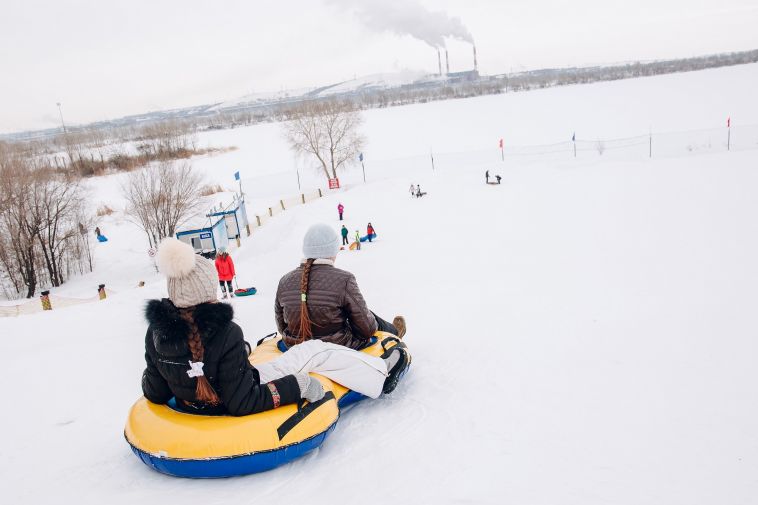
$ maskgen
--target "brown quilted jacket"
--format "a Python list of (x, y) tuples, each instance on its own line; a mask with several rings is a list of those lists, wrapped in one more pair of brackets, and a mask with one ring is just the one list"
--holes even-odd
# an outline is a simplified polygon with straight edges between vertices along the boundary
[[(334, 267), (330, 260), (317, 260), (311, 268), (307, 297), (307, 304), (312, 325), (312, 337), (356, 349), (362, 348), (377, 329), (376, 319), (368, 307), (358, 287), (355, 277), (349, 272)], [(275, 312), (278, 330), (283, 336), (286, 345), (291, 346), (298, 343), (301, 299), (300, 288), (303, 265), (284, 275), (279, 283), (275, 304)]]

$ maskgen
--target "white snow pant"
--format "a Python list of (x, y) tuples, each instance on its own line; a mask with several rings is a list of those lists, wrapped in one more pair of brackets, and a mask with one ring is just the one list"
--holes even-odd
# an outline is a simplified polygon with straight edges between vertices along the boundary
[(386, 363), (383, 359), (339, 345), (318, 340), (310, 340), (291, 347), (281, 356), (269, 362), (255, 365), (260, 375), (261, 383), (266, 383), (294, 373), (305, 372), (313, 372), (324, 376), (348, 388), (371, 398), (377, 398), (381, 394), (385, 380), (388, 374)]

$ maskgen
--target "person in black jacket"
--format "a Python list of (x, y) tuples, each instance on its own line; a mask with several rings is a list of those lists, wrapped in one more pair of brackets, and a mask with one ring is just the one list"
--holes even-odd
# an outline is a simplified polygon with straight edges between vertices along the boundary
[(146, 367), (142, 379), (143, 394), (151, 402), (165, 404), (174, 396), (179, 408), (193, 413), (243, 415), (252, 414), (296, 402), (303, 398), (313, 402), (323, 397), (324, 392), (320, 382), (310, 377), (307, 372), (294, 374), (281, 374), (267, 383), (261, 383), (260, 374), (248, 361), (248, 353), (241, 328), (232, 321), (233, 307), (217, 302), (216, 272), (212, 262), (194, 254), (192, 247), (175, 239), (166, 239), (160, 246), (157, 259), (159, 268), (166, 275), (169, 298), (147, 302), (146, 317), (150, 324), (145, 339), (145, 352)]

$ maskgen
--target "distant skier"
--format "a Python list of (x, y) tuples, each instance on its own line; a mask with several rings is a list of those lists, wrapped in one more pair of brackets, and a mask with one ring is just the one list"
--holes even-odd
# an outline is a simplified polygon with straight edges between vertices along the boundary
[(375, 231), (370, 222), (369, 222), (367, 226), (367, 237), (369, 242), (372, 242), (372, 240), (375, 235)]
[(416, 188), (414, 184), (411, 184), (410, 187), (410, 193), (412, 197), (415, 196)]
[(486, 179), (486, 183), (490, 184), (489, 183), (489, 179), (490, 175), (489, 176), (489, 171), (487, 170), (485, 174)]
[[(226, 299), (229, 296), (234, 298), (234, 294), (231, 282), (235, 274), (235, 269), (233, 261), (224, 247), (219, 247), (219, 254), (216, 258), (215, 265), (218, 276), (220, 286), (223, 294), (222, 298)], [(228, 288), (228, 295), (227, 292), (227, 286)]]
[(347, 229), (344, 224), (341, 229), (342, 243), (342, 245), (349, 245), (348, 235), (349, 233), (348, 229)]
[(356, 250), (360, 250), (361, 248), (361, 244), (359, 231), (357, 229), (355, 232), (355, 236)]
[(339, 218), (342, 222), (343, 218), (344, 207), (340, 202), (337, 207), (337, 209), (339, 214)]

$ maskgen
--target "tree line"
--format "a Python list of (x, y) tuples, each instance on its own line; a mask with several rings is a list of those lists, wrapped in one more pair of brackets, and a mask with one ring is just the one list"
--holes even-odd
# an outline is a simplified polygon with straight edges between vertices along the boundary
[(581, 84), (699, 70), (758, 62), (758, 50), (754, 50), (681, 59), (585, 67), (544, 69), (480, 77), (473, 73), (466, 77), (460, 77), (445, 81), (414, 83), (393, 88), (356, 90), (326, 97), (316, 97), (288, 99), (277, 102), (247, 106), (241, 106), (237, 109), (215, 111), (208, 115), (197, 115), (186, 120), (192, 122), (196, 130), (212, 130), (247, 126), (259, 123), (288, 120), (290, 111), (312, 104), (335, 101), (352, 104), (354, 108), (363, 109), (380, 108), (435, 101), (532, 90), (564, 85)]
[(28, 146), (0, 142), (0, 287), (6, 298), (32, 297), (40, 286), (51, 287), (59, 286), (72, 275), (92, 270), (92, 261), (89, 232), (92, 226), (93, 220), (86, 210), (84, 194), (78, 175), (74, 173), (61, 173), (42, 157), (30, 152)]
[(69, 129), (50, 138), (23, 142), (28, 149), (48, 158), (48, 162), (61, 172), (75, 172), (84, 177), (103, 174), (109, 171), (129, 171), (146, 166), (151, 163), (170, 160), (185, 159), (197, 154), (204, 154), (216, 149), (198, 149), (195, 135), (196, 125), (187, 121), (167, 120), (139, 126), (114, 128), (109, 130), (95, 129)]
[[(119, 141), (106, 162), (103, 152), (96, 156), (98, 149), (113, 149), (112, 139), (98, 135), (70, 134), (54, 139), (49, 143), (32, 142), (0, 143), (0, 289), (5, 298), (31, 297), (40, 290), (60, 286), (73, 275), (93, 271), (92, 245), (97, 218), (85, 198), (84, 177), (97, 174), (112, 166), (121, 155), (130, 158), (131, 163), (117, 166), (130, 172), (121, 188), (128, 205), (123, 210), (126, 217), (144, 231), (150, 247), (155, 247), (163, 238), (174, 235), (178, 226), (196, 214), (202, 204), (202, 179), (188, 162), (175, 162), (196, 152), (191, 126), (171, 121), (139, 128), (131, 142)], [(132, 149), (132, 153), (125, 155), (118, 150)]]

